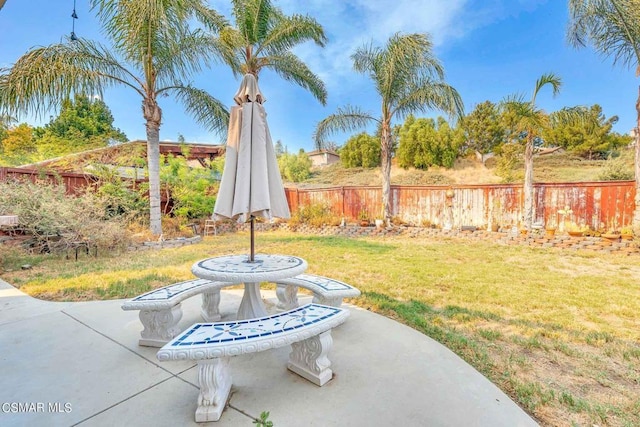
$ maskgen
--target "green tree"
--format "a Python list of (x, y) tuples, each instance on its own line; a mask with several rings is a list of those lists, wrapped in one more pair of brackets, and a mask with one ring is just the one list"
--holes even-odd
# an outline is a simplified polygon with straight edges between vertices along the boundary
[[(619, 63), (636, 71), (636, 76), (640, 76), (640, 0), (569, 0), (569, 24), (568, 33), (570, 42), (577, 48), (591, 44), (595, 50), (605, 57), (612, 57), (614, 64)], [(635, 206), (633, 222), (633, 226), (636, 233), (640, 233), (640, 131), (640, 90), (636, 104), (637, 121), (636, 126), (635, 161)]]
[(541, 137), (543, 130), (548, 124), (548, 115), (542, 110), (537, 107), (536, 102), (537, 95), (543, 87), (549, 85), (552, 87), (554, 96), (559, 92), (561, 85), (561, 79), (556, 75), (549, 73), (541, 76), (536, 82), (532, 96), (531, 101), (526, 101), (520, 96), (513, 96), (506, 99), (504, 103), (504, 108), (509, 119), (512, 123), (512, 131), (513, 133), (524, 137), (524, 162), (525, 170), (523, 191), (524, 193), (524, 212), (523, 219), (524, 225), (528, 230), (532, 227), (534, 211), (533, 200), (534, 196), (533, 181), (533, 160), (534, 142)]
[(483, 155), (492, 152), (494, 148), (504, 142), (505, 130), (504, 126), (500, 118), (500, 112), (497, 105), (487, 100), (477, 105), (471, 113), (465, 116), (461, 122), (461, 126), (465, 133), (466, 137), (466, 144), (469, 149), (474, 150)]
[(89, 149), (104, 147), (114, 142), (124, 142), (128, 139), (123, 132), (113, 126), (113, 117), (110, 110), (102, 100), (92, 100), (83, 95), (76, 95), (73, 101), (69, 99), (64, 100), (59, 115), (43, 127), (34, 129), (34, 135), (41, 158), (51, 158)]
[(140, 97), (147, 132), (150, 214), (150, 228), (152, 233), (161, 234), (159, 159), (159, 133), (163, 113), (157, 100), (166, 95), (174, 95), (197, 121), (216, 131), (225, 131), (229, 117), (224, 105), (204, 91), (182, 82), (217, 55), (227, 58), (222, 47), (200, 29), (193, 30), (189, 25), (193, 18), (200, 20), (209, 31), (216, 31), (227, 23), (221, 16), (207, 8), (203, 0), (154, 2), (119, 0), (91, 0), (91, 5), (96, 10), (106, 37), (111, 41), (112, 49), (90, 40), (80, 39), (32, 49), (20, 58), (12, 68), (0, 70), (0, 106), (9, 112), (33, 112), (40, 114), (59, 105), (72, 94), (86, 94), (101, 93), (111, 86), (122, 86), (132, 90)]
[(277, 140), (275, 146), (274, 145), (274, 150), (277, 158), (278, 157), (279, 157), (287, 152), (286, 147), (285, 148), (281, 141), (282, 140)]
[(461, 128), (452, 128), (444, 118), (440, 117), (436, 120), (429, 118), (423, 118), (415, 119), (411, 114), (400, 129), (399, 146), (396, 153), (399, 166), (404, 168), (413, 167), (425, 170), (432, 166), (452, 167), (464, 142), (464, 134)]
[(260, 72), (264, 67), (273, 70), (284, 79), (309, 90), (324, 106), (327, 95), (324, 84), (291, 50), (298, 45), (310, 40), (323, 47), (326, 39), (322, 26), (314, 19), (308, 16), (299, 15), (287, 16), (269, 0), (232, 0), (232, 12), (235, 19), (235, 27), (227, 26), (221, 30), (219, 36), (213, 39), (222, 46), (234, 73), (253, 74), (258, 78)]
[(542, 135), (545, 143), (560, 146), (575, 154), (589, 159), (598, 158), (606, 158), (610, 152), (630, 142), (628, 137), (612, 132), (612, 128), (619, 118), (615, 115), (607, 119), (602, 112), (602, 108), (597, 104), (590, 107), (579, 106), (573, 107), (566, 107), (549, 115), (549, 127), (544, 130)]
[(8, 161), (7, 163), (13, 165), (21, 163), (24, 159), (29, 159), (31, 154), (36, 151), (36, 146), (34, 142), (33, 132), (33, 128), (29, 125), (25, 123), (21, 123), (21, 124), (6, 131), (6, 135), (2, 141), (2, 152), (4, 156)]
[(380, 145), (379, 138), (372, 136), (365, 132), (355, 135), (348, 139), (344, 146), (340, 150), (340, 159), (343, 166), (347, 168), (361, 167), (370, 168), (380, 166)]
[(346, 106), (318, 123), (314, 136), (317, 147), (321, 148), (329, 135), (338, 131), (354, 131), (374, 122), (379, 126), (380, 132), (382, 175), (382, 204), (385, 218), (389, 223), (391, 218), (390, 193), (390, 175), (394, 141), (391, 123), (396, 116), (401, 119), (414, 112), (425, 112), (432, 109), (439, 109), (453, 116), (463, 116), (463, 103), (457, 91), (446, 83), (443, 66), (433, 53), (433, 46), (428, 34), (415, 34), (403, 35), (398, 33), (391, 37), (384, 48), (368, 45), (361, 47), (351, 56), (356, 72), (369, 75), (380, 97), (382, 114), (378, 118), (356, 107)]
[(187, 154), (183, 152), (186, 156), (166, 156), (160, 169), (161, 182), (169, 197), (173, 202), (172, 212), (165, 212), (189, 219), (198, 218), (210, 215), (214, 208), (218, 187), (216, 179), (216, 171), (212, 168), (193, 168), (188, 165), (186, 158)]
[(281, 175), (285, 179), (291, 182), (300, 182), (308, 179), (311, 175), (312, 162), (308, 155), (304, 151), (302, 148), (297, 155), (284, 152), (278, 159), (278, 163)]

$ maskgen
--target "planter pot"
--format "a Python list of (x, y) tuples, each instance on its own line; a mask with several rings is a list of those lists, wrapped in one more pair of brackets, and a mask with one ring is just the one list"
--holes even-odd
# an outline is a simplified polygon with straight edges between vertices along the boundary
[(607, 234), (602, 234), (601, 237), (607, 240), (612, 241), (617, 241), (620, 239), (621, 235), (619, 234), (605, 233)]
[(621, 239), (624, 240), (633, 240), (633, 234), (621, 234)]
[(384, 220), (380, 219), (377, 219), (376, 218), (375, 223), (376, 228), (380, 229), (384, 227)]
[(547, 228), (549, 229), (545, 229), (545, 235), (548, 237), (554, 237), (556, 230), (555, 228)]
[(366, 220), (362, 220), (361, 219), (360, 224), (362, 227), (366, 227), (369, 226), (369, 222)]
[(494, 232), (498, 232), (499, 230), (499, 225), (494, 223), (494, 224), (491, 225), (490, 230), (490, 231)]
[(568, 235), (572, 237), (582, 237), (584, 234), (584, 232), (582, 231), (567, 231)]

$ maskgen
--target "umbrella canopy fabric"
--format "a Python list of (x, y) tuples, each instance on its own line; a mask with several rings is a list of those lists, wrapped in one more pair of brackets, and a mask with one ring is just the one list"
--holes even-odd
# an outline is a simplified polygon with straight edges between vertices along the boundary
[(252, 217), (274, 218), (289, 218), (290, 214), (279, 170), (275, 152), (266, 119), (266, 112), (262, 104), (265, 100), (260, 91), (255, 76), (246, 74), (234, 99), (238, 105), (231, 108), (224, 170), (214, 210), (214, 219), (229, 218), (244, 223)]

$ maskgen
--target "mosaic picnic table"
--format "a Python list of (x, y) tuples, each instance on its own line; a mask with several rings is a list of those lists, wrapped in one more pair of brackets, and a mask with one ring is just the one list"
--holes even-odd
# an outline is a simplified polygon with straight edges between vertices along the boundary
[(210, 258), (199, 261), (193, 265), (191, 271), (197, 277), (208, 280), (238, 283), (244, 283), (245, 288), (242, 300), (237, 315), (238, 320), (244, 319), (259, 318), (267, 316), (267, 312), (260, 296), (260, 282), (274, 282), (278, 280), (294, 277), (304, 272), (307, 268), (307, 262), (302, 258), (286, 255), (278, 255), (256, 254), (254, 262), (248, 262), (248, 255), (229, 255)]

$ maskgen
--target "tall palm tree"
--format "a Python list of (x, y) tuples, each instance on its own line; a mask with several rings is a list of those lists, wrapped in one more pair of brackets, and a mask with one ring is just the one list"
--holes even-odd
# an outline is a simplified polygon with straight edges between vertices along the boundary
[(314, 19), (308, 16), (298, 15), (286, 16), (268, 0), (232, 0), (232, 11), (235, 21), (235, 27), (227, 26), (221, 30), (217, 41), (231, 57), (226, 58), (227, 63), (231, 64), (234, 73), (253, 74), (257, 79), (262, 68), (272, 69), (283, 78), (308, 90), (324, 105), (326, 101), (327, 94), (324, 84), (291, 50), (295, 46), (311, 40), (323, 48), (326, 38), (322, 26)]
[(159, 132), (162, 119), (162, 111), (158, 103), (159, 98), (170, 94), (183, 103), (187, 111), (200, 123), (215, 131), (225, 131), (228, 120), (228, 114), (223, 104), (204, 91), (183, 82), (191, 74), (200, 70), (202, 65), (217, 55), (224, 56), (223, 47), (218, 46), (204, 31), (191, 29), (188, 22), (196, 17), (210, 30), (220, 29), (227, 23), (200, 0), (181, 1), (165, 0), (154, 1), (92, 0), (92, 7), (96, 10), (105, 34), (112, 44), (112, 49), (90, 40), (82, 39), (32, 49), (25, 54), (10, 68), (0, 70), (0, 106), (9, 112), (34, 112), (37, 116), (57, 107), (72, 93), (95, 94), (113, 86), (127, 87), (141, 97), (142, 113), (146, 124), (150, 209), (150, 230), (157, 235), (162, 234), (160, 203), (159, 157)]
[[(614, 64), (619, 63), (629, 68), (635, 68), (636, 76), (640, 76), (640, 0), (569, 0), (569, 23), (568, 34), (570, 42), (577, 47), (585, 46), (590, 43), (596, 51), (604, 56), (613, 58)], [(635, 156), (635, 177), (636, 185), (635, 207), (633, 221), (633, 227), (636, 233), (640, 235), (640, 87), (636, 105), (637, 118), (636, 127)]]
[(540, 137), (545, 126), (547, 126), (549, 118), (547, 114), (536, 106), (536, 99), (539, 92), (544, 86), (549, 85), (552, 87), (554, 96), (558, 94), (562, 84), (560, 78), (552, 73), (548, 73), (541, 76), (536, 82), (532, 97), (530, 101), (524, 101), (521, 96), (513, 96), (506, 99), (503, 103), (503, 108), (511, 114), (515, 119), (515, 134), (525, 136), (525, 148), (524, 157), (525, 171), (523, 191), (524, 193), (524, 209), (523, 222), (528, 231), (531, 228), (533, 221), (533, 200), (534, 196), (533, 181), (533, 160), (534, 142), (536, 138)]
[(464, 108), (461, 98), (456, 90), (444, 81), (444, 69), (440, 62), (433, 54), (433, 46), (428, 34), (412, 34), (404, 35), (397, 33), (390, 37), (384, 48), (367, 45), (358, 48), (351, 57), (357, 72), (368, 74), (375, 86), (381, 101), (382, 115), (378, 118), (356, 107), (350, 106), (339, 108), (335, 114), (329, 116), (318, 123), (314, 136), (317, 148), (322, 148), (329, 135), (339, 131), (345, 132), (357, 130), (375, 122), (380, 130), (382, 166), (382, 206), (385, 219), (389, 222), (391, 217), (390, 194), (390, 174), (393, 142), (392, 121), (396, 115), (401, 121), (409, 114), (419, 111), (424, 112), (433, 109), (441, 110), (452, 116), (462, 117)]

